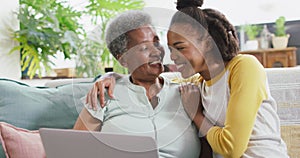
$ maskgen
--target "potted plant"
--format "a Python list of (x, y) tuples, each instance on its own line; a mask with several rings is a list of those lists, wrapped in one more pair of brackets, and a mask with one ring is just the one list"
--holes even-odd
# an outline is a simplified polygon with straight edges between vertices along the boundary
[[(21, 55), (21, 59), (22, 75), (32, 78), (37, 75), (41, 77), (42, 72), (52, 72), (51, 66), (55, 64), (51, 61), (50, 57), (56, 58), (57, 53), (62, 52), (64, 56), (64, 59), (77, 59), (76, 68), (76, 73), (78, 77), (93, 77), (101, 73), (103, 73), (106, 66), (114, 67), (114, 71), (126, 73), (126, 72), (110, 54), (104, 41), (104, 33), (106, 29), (106, 25), (110, 18), (125, 10), (136, 9), (142, 9), (144, 5), (144, 0), (133, 0), (124, 2), (124, 0), (100, 0), (88, 0), (88, 3), (84, 7), (83, 11), (76, 10), (65, 1), (49, 0), (45, 1), (35, 0), (20, 0), (20, 9), (17, 14), (20, 22), (20, 29), (14, 32), (13, 39), (21, 44), (11, 49), (10, 54), (18, 50)], [(93, 32), (87, 33), (79, 22), (83, 15), (90, 16), (92, 25), (99, 26), (97, 34)], [(98, 38), (95, 39), (90, 39), (89, 34), (92, 34)]]
[(288, 38), (289, 40), (290, 35), (286, 33), (285, 26), (285, 18), (284, 16), (280, 16), (277, 20), (276, 18), (275, 27), (275, 34), (272, 34), (272, 43), (274, 48), (279, 49), (286, 48), (288, 43)]
[(242, 27), (242, 28), (245, 32), (248, 38), (248, 40), (246, 42), (246, 49), (249, 50), (254, 50), (258, 49), (258, 41), (256, 37), (257, 37), (261, 29), (261, 27), (255, 24), (248, 24), (243, 26)]
[[(65, 59), (71, 58), (71, 56), (76, 54), (80, 44), (79, 36), (82, 35), (82, 26), (77, 22), (82, 13), (73, 9), (72, 7), (63, 2), (58, 2), (55, 0), (42, 1), (36, 0), (20, 0), (20, 8), (17, 14), (20, 22), (20, 30), (15, 31), (12, 38), (20, 44), (12, 49), (11, 53), (17, 50), (21, 53), (21, 61), (22, 75), (28, 76), (32, 79), (37, 73), (40, 78), (43, 71), (50, 72), (52, 63), (49, 57), (56, 57), (58, 52), (62, 52)], [(22, 73), (26, 71), (26, 74)]]

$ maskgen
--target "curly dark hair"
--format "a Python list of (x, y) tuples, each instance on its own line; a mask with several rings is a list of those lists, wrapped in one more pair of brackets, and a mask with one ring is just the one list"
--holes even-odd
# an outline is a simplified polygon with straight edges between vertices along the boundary
[[(201, 9), (202, 3), (203, 5), (203, 0), (177, 0), (177, 7), (178, 11), (173, 15), (170, 26), (177, 23), (187, 23), (192, 25), (196, 29), (200, 32), (208, 32), (214, 41), (220, 52), (222, 56), (223, 61), (230, 61), (233, 57), (237, 55), (239, 50), (239, 42), (238, 37), (236, 31), (234, 27), (227, 19), (223, 14), (216, 10), (212, 9)], [(187, 16), (192, 17), (187, 19)]]

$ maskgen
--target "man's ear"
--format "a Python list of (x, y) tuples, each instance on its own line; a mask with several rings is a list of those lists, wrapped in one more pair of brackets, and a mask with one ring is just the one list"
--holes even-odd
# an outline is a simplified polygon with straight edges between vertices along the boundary
[(122, 66), (127, 68), (128, 66), (127, 61), (125, 55), (119, 55), (118, 54), (117, 59)]

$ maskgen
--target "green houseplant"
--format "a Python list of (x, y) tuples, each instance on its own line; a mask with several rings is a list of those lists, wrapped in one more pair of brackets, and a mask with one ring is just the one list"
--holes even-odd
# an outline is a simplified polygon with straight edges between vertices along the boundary
[(248, 25), (244, 25), (243, 28), (249, 40), (255, 40), (257, 36), (258, 36), (261, 29), (262, 28), (255, 24), (246, 24)]
[(274, 48), (279, 49), (286, 48), (288, 44), (288, 40), (290, 36), (290, 35), (286, 33), (285, 26), (286, 21), (284, 16), (280, 16), (280, 17), (276, 19), (275, 24), (275, 34), (272, 35), (272, 43)]
[(91, 16), (91, 21), (93, 25), (96, 25), (96, 28), (92, 32), (88, 33), (83, 43), (82, 48), (79, 53), (77, 57), (78, 57), (76, 65), (76, 72), (77, 76), (84, 77), (93, 77), (104, 72), (105, 67), (112, 67), (115, 72), (123, 73), (127, 73), (127, 70), (120, 66), (118, 62), (111, 56), (106, 46), (104, 37), (107, 23), (108, 23), (110, 19), (119, 13), (127, 10), (136, 9), (142, 9), (145, 5), (143, 0), (113, 0), (115, 1), (107, 0), (89, 0), (89, 4), (85, 7), (87, 15)]
[(245, 32), (248, 38), (248, 40), (246, 42), (246, 49), (249, 50), (253, 50), (258, 49), (258, 40), (256, 39), (259, 34), (259, 32), (260, 32), (262, 28), (259, 26), (255, 24), (248, 24), (243, 26), (242, 27), (242, 28)]
[(20, 30), (14, 32), (14, 40), (20, 43), (20, 45), (13, 48), (10, 52), (13, 52), (19, 50), (21, 54), (21, 63), (22, 71), (27, 71), (27, 75), (31, 78), (37, 74), (41, 77), (42, 69), (46, 69), (46, 72), (50, 70), (53, 63), (48, 59), (51, 56), (55, 57), (58, 51), (63, 52), (65, 58), (70, 58), (72, 54), (76, 54), (80, 44), (79, 36), (82, 34), (82, 28), (78, 21), (81, 15), (81, 12), (75, 10), (63, 2), (58, 2), (55, 0), (39, 1), (41, 0), (20, 0), (20, 5), (19, 12), (17, 13), (20, 24)]
[(285, 36), (287, 35), (285, 29), (285, 17), (281, 16), (277, 19), (276, 18), (275, 25), (275, 36), (281, 37), (279, 36)]

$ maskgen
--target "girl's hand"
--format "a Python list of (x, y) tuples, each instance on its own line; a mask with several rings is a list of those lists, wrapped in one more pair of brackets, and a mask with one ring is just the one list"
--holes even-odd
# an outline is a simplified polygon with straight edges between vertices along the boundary
[[(107, 89), (107, 93), (110, 98), (113, 99), (114, 99), (113, 92), (116, 82), (116, 80), (122, 77), (122, 75), (115, 73), (106, 73), (106, 74), (99, 78), (94, 84), (92, 88), (88, 93), (86, 99), (86, 103), (90, 105), (90, 106), (93, 110), (97, 110), (97, 105), (98, 99), (100, 103), (100, 105), (103, 108), (105, 105), (105, 89)], [(99, 96), (99, 99), (98, 98)]]
[(201, 101), (200, 91), (198, 87), (195, 85), (188, 83), (189, 84), (185, 84), (181, 85), (179, 90), (180, 90), (182, 102), (185, 110), (186, 112), (193, 121), (197, 115), (202, 114), (203, 109)]

